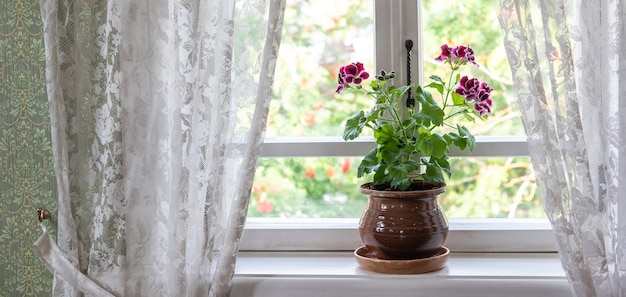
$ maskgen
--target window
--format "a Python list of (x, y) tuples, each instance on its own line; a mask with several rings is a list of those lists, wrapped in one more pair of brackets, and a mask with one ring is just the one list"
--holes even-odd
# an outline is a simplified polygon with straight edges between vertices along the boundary
[[(455, 152), (454, 167), (464, 176), (450, 181), (442, 205), (451, 222), (451, 240), (467, 250), (489, 250), (492, 246), (489, 240), (457, 241), (465, 236), (495, 236), (491, 240), (511, 241), (506, 250), (540, 251), (553, 250), (552, 236), (536, 196), (534, 179), (527, 154), (523, 129), (512, 98), (511, 80), (500, 73), (508, 71), (507, 61), (500, 47), (496, 3), (486, 0), (474, 0), (461, 3), (408, 0), (394, 1), (378, 0), (335, 1), (331, 8), (325, 1), (303, 1), (289, 0), (280, 54), (286, 62), (277, 66), (275, 90), (280, 93), (272, 103), (267, 134), (250, 204), (248, 224), (241, 249), (339, 249), (352, 248), (359, 243), (356, 222), (367, 198), (358, 193), (358, 185), (365, 181), (356, 179), (356, 168), (362, 156), (374, 145), (370, 138), (349, 142), (341, 140), (343, 120), (353, 113), (368, 106), (364, 98), (335, 96), (335, 75), (338, 67), (353, 61), (362, 61), (372, 73), (379, 69), (395, 70), (400, 79), (407, 75), (405, 39), (414, 40), (415, 48), (411, 55), (412, 80), (422, 80), (421, 74), (437, 71), (431, 57), (437, 56), (441, 43), (470, 44), (480, 57), (476, 75), (485, 78), (501, 92), (497, 101), (499, 111), (488, 121), (472, 128), (479, 142), (475, 153)], [(497, 221), (485, 219), (485, 218), (536, 218)], [(320, 242), (319, 238), (334, 238), (336, 243)], [(521, 234), (541, 239), (527, 240)], [(277, 239), (276, 230), (282, 230)], [(466, 25), (458, 20), (468, 20)], [(263, 238), (273, 238), (271, 243)], [(520, 231), (511, 237), (512, 231)]]

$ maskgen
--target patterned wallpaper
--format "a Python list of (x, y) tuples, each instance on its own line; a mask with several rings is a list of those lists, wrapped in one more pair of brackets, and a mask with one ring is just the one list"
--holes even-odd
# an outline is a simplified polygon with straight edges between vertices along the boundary
[(52, 274), (41, 263), (35, 254), (32, 244), (41, 233), (37, 223), (36, 208), (43, 206), (49, 209), (52, 214), (56, 213), (56, 188), (53, 169), (50, 136), (50, 126), (45, 88), (45, 60), (39, 0), (1, 0), (0, 5), (0, 297), (9, 296), (50, 296)]

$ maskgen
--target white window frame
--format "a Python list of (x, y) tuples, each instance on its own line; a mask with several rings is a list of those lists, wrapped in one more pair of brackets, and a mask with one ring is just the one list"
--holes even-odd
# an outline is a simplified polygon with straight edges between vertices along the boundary
[[(361, 244), (358, 228), (358, 219), (318, 219), (248, 218), (240, 247), (241, 251), (298, 251), (309, 250), (320, 251), (353, 250)], [(445, 245), (455, 252), (556, 252), (556, 245), (553, 232), (547, 219), (450, 219), (450, 231)], [(411, 67), (420, 71), (412, 71), (413, 82), (421, 83), (422, 65), (420, 28), (421, 0), (374, 0), (375, 46), (376, 69), (396, 70), (397, 78), (405, 79), (407, 70), (404, 40), (411, 39), (414, 43), (414, 49), (412, 53)], [(261, 157), (342, 157), (363, 156), (373, 148), (375, 143), (372, 137), (364, 137), (348, 143), (339, 137), (267, 137), (262, 149)], [(450, 157), (495, 157), (528, 156), (526, 137), (496, 137), (478, 136), (476, 148), (472, 153), (456, 150), (451, 151)]]

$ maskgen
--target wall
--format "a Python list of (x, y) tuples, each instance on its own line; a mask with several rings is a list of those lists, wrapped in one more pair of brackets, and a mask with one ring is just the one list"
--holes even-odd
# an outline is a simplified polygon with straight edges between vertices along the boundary
[(50, 127), (45, 86), (45, 57), (43, 44), (42, 25), (38, 0), (0, 0), (0, 296), (49, 296), (52, 276), (42, 265), (35, 254), (32, 244), (41, 233), (37, 223), (36, 208), (43, 206), (56, 214), (56, 196), (50, 138)]

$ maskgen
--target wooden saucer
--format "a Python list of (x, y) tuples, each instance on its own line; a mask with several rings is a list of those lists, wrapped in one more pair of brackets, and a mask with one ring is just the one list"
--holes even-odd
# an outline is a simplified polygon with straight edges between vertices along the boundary
[(401, 260), (391, 260), (379, 259), (371, 256), (368, 250), (364, 245), (354, 251), (354, 255), (359, 266), (363, 269), (373, 272), (391, 274), (417, 274), (435, 271), (444, 268), (448, 259), (450, 252), (448, 248), (442, 246), (436, 255), (428, 258)]

